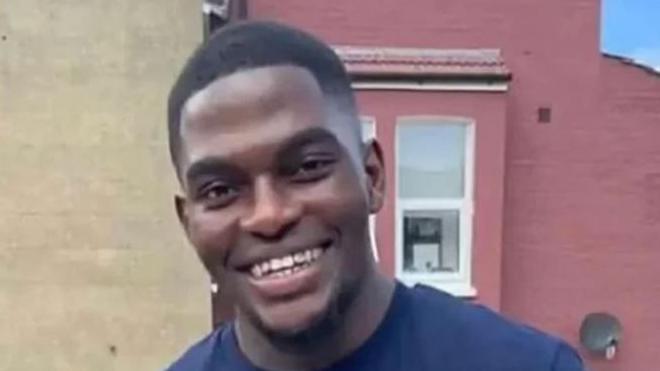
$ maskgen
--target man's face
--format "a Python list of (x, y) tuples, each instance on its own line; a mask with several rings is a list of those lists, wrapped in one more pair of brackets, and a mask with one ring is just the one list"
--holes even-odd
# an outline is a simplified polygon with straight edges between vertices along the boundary
[(374, 197), (373, 173), (382, 173), (382, 163), (371, 146), (364, 157), (359, 144), (358, 131), (349, 114), (340, 114), (322, 93), (316, 81), (309, 72), (299, 67), (282, 66), (252, 69), (221, 78), (190, 98), (183, 109), (181, 131), (182, 148), (179, 158), (179, 167), (185, 195), (178, 200), (178, 211), (189, 238), (206, 268), (236, 299), (238, 310), (264, 331), (286, 336), (299, 334), (326, 320), (339, 310), (340, 298), (350, 296), (371, 265), (367, 221), (368, 212), (380, 209), (380, 198)]

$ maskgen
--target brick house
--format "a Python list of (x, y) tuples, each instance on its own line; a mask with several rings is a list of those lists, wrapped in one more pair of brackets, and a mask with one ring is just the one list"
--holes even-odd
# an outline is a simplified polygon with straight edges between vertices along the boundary
[[(506, 314), (561, 336), (579, 348), (590, 366), (599, 370), (645, 370), (660, 362), (660, 312), (656, 310), (660, 300), (660, 74), (628, 60), (600, 53), (600, 1), (589, 0), (536, 1), (430, 0), (403, 2), (390, 0), (336, 1), (277, 1), (256, 0), (247, 2), (249, 19), (274, 19), (303, 27), (335, 46), (352, 76), (363, 119), (364, 136), (377, 138), (383, 146), (389, 182), (387, 204), (373, 222), (376, 251), (383, 271), (407, 283), (424, 283), (485, 304)], [(609, 362), (580, 348), (578, 331), (584, 315), (604, 310), (617, 316), (625, 329), (618, 355)], [(222, 298), (215, 298), (216, 321), (227, 313)]]

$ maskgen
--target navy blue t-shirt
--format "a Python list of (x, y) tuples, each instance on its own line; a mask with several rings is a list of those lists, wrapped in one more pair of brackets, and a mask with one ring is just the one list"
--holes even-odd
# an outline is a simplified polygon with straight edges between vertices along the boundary
[[(508, 320), (485, 307), (465, 302), (440, 291), (420, 285), (410, 289), (398, 282), (393, 298), (383, 321), (371, 337), (353, 353), (323, 371), (362, 371), (366, 370), (389, 371), (549, 371), (583, 371), (582, 362), (574, 350), (561, 341), (538, 331)], [(168, 371), (264, 371), (251, 365), (238, 348), (234, 328), (231, 324), (218, 329), (188, 350)]]

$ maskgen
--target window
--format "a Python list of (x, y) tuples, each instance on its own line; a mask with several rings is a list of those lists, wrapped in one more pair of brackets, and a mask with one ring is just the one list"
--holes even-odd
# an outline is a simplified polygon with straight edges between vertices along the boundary
[(473, 295), (470, 279), (472, 216), (473, 203), (472, 196), (473, 150), (473, 126), (471, 121), (463, 119), (426, 117), (408, 117), (398, 119), (396, 131), (397, 183), (396, 230), (396, 276), (407, 284), (425, 283), (464, 297)]
[[(375, 119), (370, 117), (361, 117), (361, 129), (362, 137), (363, 141), (367, 141), (376, 138), (376, 132)], [(379, 255), (376, 243), (375, 226), (375, 215), (370, 215), (369, 220), (370, 235), (372, 248), (375, 260), (378, 262), (379, 260)]]
[(229, 20), (229, 5), (227, 0), (205, 0), (202, 4), (202, 9), (204, 24), (204, 39), (206, 40), (213, 32), (227, 24)]
[(204, 40), (207, 40), (212, 33), (233, 21), (244, 19), (247, 17), (248, 10), (246, 0), (204, 0), (202, 3), (202, 10), (204, 26)]

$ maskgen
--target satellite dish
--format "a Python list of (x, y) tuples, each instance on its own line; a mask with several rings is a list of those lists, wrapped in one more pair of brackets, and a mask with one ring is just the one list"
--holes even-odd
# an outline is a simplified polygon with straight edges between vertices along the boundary
[(620, 340), (622, 330), (622, 326), (617, 318), (609, 313), (601, 312), (587, 314), (582, 322), (580, 330), (580, 338), (581, 344), (591, 352), (604, 355), (608, 359), (612, 359), (616, 352), (616, 348)]

